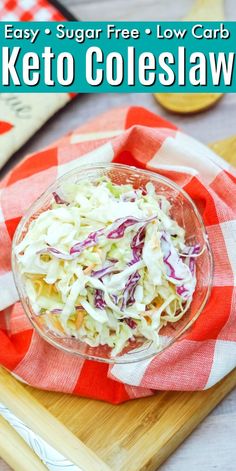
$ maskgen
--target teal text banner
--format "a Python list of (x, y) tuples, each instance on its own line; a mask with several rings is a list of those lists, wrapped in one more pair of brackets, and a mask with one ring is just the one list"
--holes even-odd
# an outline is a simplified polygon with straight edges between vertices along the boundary
[(42, 22), (14, 22), (10, 23), (0, 22), (0, 93), (25, 92), (60, 92), (74, 93), (145, 92), (187, 93), (210, 92), (236, 92), (236, 22), (83, 22), (46, 23)]

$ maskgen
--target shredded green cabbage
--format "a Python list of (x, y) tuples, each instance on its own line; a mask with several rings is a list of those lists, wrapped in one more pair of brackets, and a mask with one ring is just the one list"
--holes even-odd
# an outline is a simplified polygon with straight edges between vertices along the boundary
[(83, 181), (76, 184), (66, 185), (63, 189), (63, 195), (54, 194), (51, 206), (30, 223), (27, 233), (15, 250), (21, 274), (24, 279), (28, 297), (36, 314), (45, 327), (59, 335), (77, 338), (91, 346), (106, 345), (112, 349), (112, 356), (118, 355), (132, 340), (144, 338), (152, 341), (157, 349), (160, 344), (160, 330), (164, 325), (178, 321), (190, 306), (196, 285), (196, 278), (194, 257), (199, 253), (199, 246), (185, 247), (185, 231), (170, 216), (171, 205), (163, 195), (158, 195), (152, 183), (147, 184), (145, 190), (135, 189), (130, 185), (116, 185), (106, 177), (94, 181)]

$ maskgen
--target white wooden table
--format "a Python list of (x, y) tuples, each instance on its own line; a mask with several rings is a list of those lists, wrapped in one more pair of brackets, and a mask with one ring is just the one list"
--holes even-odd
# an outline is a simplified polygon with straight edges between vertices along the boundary
[[(145, 106), (153, 111), (173, 120), (184, 131), (206, 143), (225, 138), (236, 133), (236, 95), (228, 95), (223, 98), (216, 107), (204, 113), (189, 117), (171, 116), (161, 109), (150, 94), (97, 94), (99, 95), (81, 96), (68, 105), (65, 110), (57, 115), (56, 119), (51, 120), (17, 155), (6, 167), (10, 168), (21, 156), (41, 148), (68, 131), (78, 126), (86, 120), (114, 106), (135, 105)], [(236, 471), (236, 448), (235, 444), (236, 430), (236, 391), (234, 391), (219, 405), (178, 449), (160, 469), (160, 471)], [(60, 0), (63, 4), (82, 20), (154, 20), (174, 20), (182, 18), (192, 4), (192, 0)], [(236, 20), (236, 0), (225, 0), (226, 18), (229, 20)], [(0, 459), (0, 471), (8, 471), (9, 467)]]

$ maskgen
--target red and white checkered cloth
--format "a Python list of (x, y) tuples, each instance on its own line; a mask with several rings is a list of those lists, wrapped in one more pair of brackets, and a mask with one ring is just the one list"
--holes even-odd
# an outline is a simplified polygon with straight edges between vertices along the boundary
[(52, 21), (62, 21), (66, 18), (58, 11), (59, 10), (47, 1), (49, 0), (0, 0), (0, 15), (1, 21)]
[[(38, 388), (61, 391), (118, 403), (129, 399), (153, 394), (153, 390), (198, 390), (209, 388), (236, 366), (236, 290), (235, 286), (236, 264), (236, 179), (234, 170), (224, 161), (203, 145), (182, 133), (172, 124), (142, 108), (134, 107), (114, 110), (100, 116), (47, 149), (28, 157), (9, 173), (0, 186), (0, 309), (0, 363), (26, 382)], [(183, 187), (195, 202), (205, 222), (214, 256), (214, 276), (212, 294), (203, 312), (190, 331), (185, 334), (184, 338), (156, 357), (140, 363), (110, 366), (81, 359), (61, 352), (46, 343), (34, 332), (23, 311), (14, 286), (10, 264), (11, 239), (25, 209), (59, 176), (85, 162), (90, 163), (95, 161), (124, 163), (158, 172), (170, 178)]]

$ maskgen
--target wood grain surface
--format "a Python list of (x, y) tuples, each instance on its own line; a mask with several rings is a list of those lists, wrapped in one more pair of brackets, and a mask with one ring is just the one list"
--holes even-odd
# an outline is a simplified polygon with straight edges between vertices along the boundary
[[(0, 370), (0, 401), (5, 405), (24, 423), (58, 451), (84, 471), (155, 471), (170, 455), (205, 417), (236, 385), (236, 369), (220, 382), (213, 387), (205, 391), (191, 392), (182, 392), (160, 391), (151, 397), (130, 401), (118, 406), (99, 401), (58, 393), (37, 390), (21, 384), (1, 367)], [(7, 462), (12, 465), (14, 471), (43, 471), (40, 467), (37, 456), (33, 457), (28, 447), (22, 444), (22, 439), (17, 437), (15, 433), (11, 434), (8, 425), (0, 420), (0, 451)], [(13, 444), (19, 455), (19, 460), (16, 454), (12, 454)]]
[[(13, 414), (47, 443), (56, 449), (59, 453), (81, 469), (87, 471), (111, 471), (96, 453), (75, 435), (73, 430), (64, 425), (61, 420), (57, 420), (57, 414), (48, 412), (49, 407), (45, 408), (35, 397), (40, 392), (31, 388), (31, 395), (24, 384), (23, 385), (4, 369), (0, 367), (0, 402), (4, 404)], [(38, 458), (36, 458), (35, 464), (33, 459), (29, 464), (29, 452), (26, 457), (21, 452), (19, 458), (19, 464), (16, 455), (14, 471), (43, 471), (38, 469)], [(79, 405), (76, 406), (76, 410), (72, 411), (71, 406), (66, 410), (66, 404), (70, 397), (69, 395), (59, 394), (58, 410), (66, 412), (66, 415), (70, 420), (72, 412), (75, 420), (74, 425), (77, 426), (77, 421), (76, 412)], [(9, 455), (9, 437), (8, 428), (4, 427), (4, 421), (0, 425), (6, 432), (6, 437), (2, 433), (1, 440), (0, 450), (6, 451), (6, 461), (11, 462), (12, 454)], [(40, 391), (45, 395), (51, 397), (51, 393)], [(19, 452), (21, 447), (19, 442), (18, 446)], [(64, 405), (61, 404), (61, 400), (64, 400)], [(16, 442), (14, 431), (14, 441)], [(56, 403), (56, 397), (53, 402)]]
[[(236, 133), (235, 117), (236, 113), (236, 95), (228, 94), (211, 110), (191, 117), (172, 116), (165, 111), (161, 109), (150, 94), (98, 94), (100, 95), (80, 96), (71, 103), (31, 139), (10, 161), (2, 172), (1, 176), (25, 155), (48, 145), (62, 135), (78, 126), (87, 120), (112, 107), (135, 105), (145, 106), (155, 112), (160, 114), (168, 119), (172, 119), (180, 128), (203, 142), (208, 143), (229, 137)], [(235, 471), (236, 455), (235, 439), (236, 433), (236, 391), (234, 390), (221, 403), (185, 441), (165, 463), (159, 469), (159, 471), (209, 471)], [(192, 0), (127, 0), (60, 0), (63, 4), (82, 20), (108, 20), (112, 21), (125, 20), (176, 20), (182, 18), (193, 4)], [(227, 20), (236, 20), (236, 0), (225, 0), (225, 15)], [(9, 471), (10, 467), (0, 460), (0, 471)], [(230, 145), (236, 146), (235, 138)], [(15, 448), (12, 444), (12, 452), (15, 453)]]
[[(196, 392), (158, 392), (155, 396), (130, 402), (117, 406), (86, 399), (70, 397), (60, 394), (47, 393), (30, 389), (31, 393), (43, 404), (103, 460), (109, 465), (112, 471), (155, 471), (172, 453), (228, 392), (236, 386), (236, 369), (225, 379), (209, 390)], [(216, 466), (216, 456), (213, 462)]]

